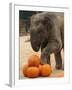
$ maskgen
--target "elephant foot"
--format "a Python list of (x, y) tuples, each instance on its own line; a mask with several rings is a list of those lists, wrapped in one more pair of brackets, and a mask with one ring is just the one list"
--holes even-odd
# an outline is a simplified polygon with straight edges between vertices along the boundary
[(62, 65), (62, 70), (64, 70), (64, 65)]
[(56, 69), (62, 69), (62, 65), (56, 65)]
[(40, 63), (41, 65), (46, 64), (47, 64), (47, 60), (45, 59), (41, 59)]

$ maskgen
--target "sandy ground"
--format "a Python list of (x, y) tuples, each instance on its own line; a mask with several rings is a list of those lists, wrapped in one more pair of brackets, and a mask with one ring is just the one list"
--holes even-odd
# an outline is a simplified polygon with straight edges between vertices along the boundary
[[(28, 57), (33, 54), (37, 54), (39, 57), (41, 53), (40, 54), (40, 50), (39, 52), (34, 52), (31, 47), (30, 42), (31, 41), (28, 41), (30, 38), (29, 34), (28, 36), (21, 36), (20, 39), (20, 59), (19, 63), (20, 61), (19, 70), (20, 68), (19, 73), (19, 78), (21, 79), (25, 78), (23, 75), (22, 70), (22, 66), (27, 63)], [(56, 70), (55, 67), (55, 61), (54, 54), (51, 54), (51, 65), (53, 69), (53, 71), (52, 75), (58, 72), (64, 72), (61, 70)], [(64, 54), (63, 56), (63, 51), (61, 51), (62, 56), (62, 60), (64, 60), (64, 56), (63, 58)]]

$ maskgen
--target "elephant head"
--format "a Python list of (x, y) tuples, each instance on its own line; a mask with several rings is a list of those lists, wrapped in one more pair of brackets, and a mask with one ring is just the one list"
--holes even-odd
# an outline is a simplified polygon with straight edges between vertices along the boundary
[(40, 48), (41, 47), (45, 47), (46, 43), (47, 45), (48, 39), (48, 29), (47, 31), (48, 27), (47, 29), (48, 24), (47, 20), (48, 21), (46, 17), (44, 17), (46, 16), (40, 13), (38, 14), (36, 14), (31, 17), (30, 28), (30, 35), (31, 45), (34, 51), (38, 51)]
[(41, 49), (46, 48), (47, 45), (47, 49), (49, 49), (48, 53), (49, 51), (50, 53), (60, 50), (62, 47), (61, 36), (60, 32), (60, 28), (59, 21), (56, 15), (54, 13), (54, 15), (50, 13), (51, 14), (47, 13), (38, 13), (40, 14), (36, 14), (31, 17), (30, 28), (30, 35), (31, 45), (34, 51), (38, 51), (40, 48), (41, 46)]

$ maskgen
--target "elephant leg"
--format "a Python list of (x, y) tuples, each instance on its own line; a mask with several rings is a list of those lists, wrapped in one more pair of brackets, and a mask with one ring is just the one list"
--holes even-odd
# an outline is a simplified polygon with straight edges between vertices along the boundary
[[(62, 70), (64, 70), (64, 60), (63, 58)], [(64, 47), (63, 49), (63, 54), (64, 52)]]
[(44, 48), (41, 48), (41, 59), (40, 63), (43, 64), (48, 64), (46, 63), (50, 64), (50, 55), (48, 56), (42, 55), (42, 52)]
[(41, 58), (41, 64), (50, 64), (51, 66), (50, 59), (50, 55), (47, 57), (45, 57), (45, 56)]
[(46, 57), (45, 56), (41, 56), (41, 58), (40, 63), (43, 64), (47, 64), (48, 62)]
[(47, 59), (47, 63), (51, 65), (50, 58), (50, 54)]
[(64, 70), (64, 63), (62, 66), (62, 70)]
[(59, 52), (57, 53), (55, 53), (55, 57), (56, 63), (56, 69), (62, 69), (62, 62), (61, 53)]

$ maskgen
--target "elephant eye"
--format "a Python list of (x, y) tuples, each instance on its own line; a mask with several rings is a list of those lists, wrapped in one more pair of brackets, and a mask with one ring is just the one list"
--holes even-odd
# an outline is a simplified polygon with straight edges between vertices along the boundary
[(45, 25), (47, 23), (44, 21), (42, 21), (42, 24)]
[(37, 30), (37, 34), (40, 34), (40, 32), (41, 31)]
[(39, 21), (37, 21), (36, 20), (35, 25), (37, 25), (41, 22)]

